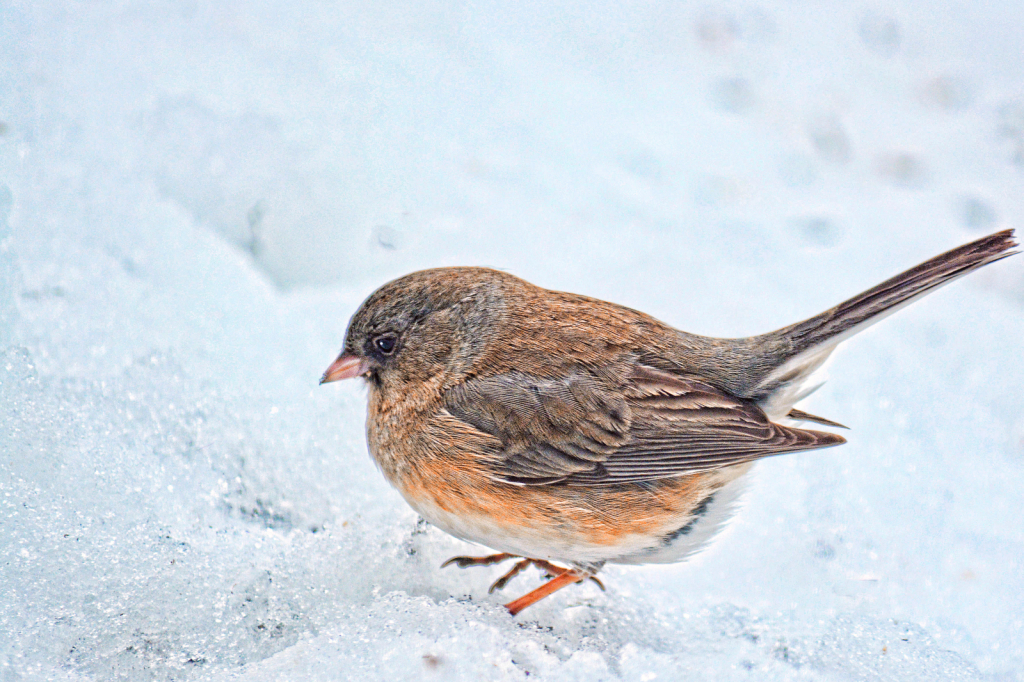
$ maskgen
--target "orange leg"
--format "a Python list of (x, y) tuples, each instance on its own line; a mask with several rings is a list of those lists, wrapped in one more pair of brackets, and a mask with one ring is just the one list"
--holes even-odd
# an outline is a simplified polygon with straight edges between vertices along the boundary
[(505, 605), (511, 615), (515, 616), (524, 609), (547, 596), (568, 585), (580, 582), (589, 578), (590, 574), (579, 569), (567, 568), (546, 583), (523, 596)]

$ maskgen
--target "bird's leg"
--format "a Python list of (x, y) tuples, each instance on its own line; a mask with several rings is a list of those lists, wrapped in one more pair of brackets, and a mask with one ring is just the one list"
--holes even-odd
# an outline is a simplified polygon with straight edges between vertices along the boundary
[(573, 568), (567, 568), (560, 571), (554, 578), (523, 596), (505, 605), (511, 615), (515, 616), (524, 609), (565, 586), (585, 580), (591, 576), (589, 572)]
[(515, 564), (507, 573), (502, 576), (491, 585), (488, 591), (490, 594), (497, 590), (503, 589), (507, 585), (509, 581), (530, 565), (535, 560), (527, 559), (523, 559)]
[(441, 569), (453, 563), (462, 568), (473, 566), (489, 566), (506, 560), (512, 558), (517, 558), (516, 555), (505, 553), (501, 553), (482, 557), (468, 557), (460, 556), (451, 558), (442, 564)]

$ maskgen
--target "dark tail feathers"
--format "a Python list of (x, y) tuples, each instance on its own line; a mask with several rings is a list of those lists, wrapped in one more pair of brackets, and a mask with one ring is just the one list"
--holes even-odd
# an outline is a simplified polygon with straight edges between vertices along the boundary
[(804, 378), (822, 362), (836, 345), (863, 328), (935, 289), (985, 265), (1017, 253), (1013, 230), (1005, 230), (980, 239), (939, 255), (884, 282), (812, 318), (759, 337), (759, 341), (785, 350), (780, 354), (782, 361), (768, 373), (752, 393), (752, 397), (767, 396), (783, 385)]

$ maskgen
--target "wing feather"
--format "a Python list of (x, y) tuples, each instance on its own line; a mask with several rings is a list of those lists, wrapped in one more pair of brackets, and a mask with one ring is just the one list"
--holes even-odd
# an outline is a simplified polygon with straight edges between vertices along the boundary
[(736, 397), (699, 379), (677, 375), (640, 365), (631, 365), (617, 384), (581, 369), (562, 379), (541, 378), (519, 373), (470, 380), (448, 394), (446, 410), (455, 417), (498, 438), (502, 444), (501, 456), (493, 462), (493, 478), (522, 485), (584, 485), (641, 482), (697, 473), (785, 453), (837, 445), (846, 441), (837, 434), (793, 428), (773, 423), (754, 402)]

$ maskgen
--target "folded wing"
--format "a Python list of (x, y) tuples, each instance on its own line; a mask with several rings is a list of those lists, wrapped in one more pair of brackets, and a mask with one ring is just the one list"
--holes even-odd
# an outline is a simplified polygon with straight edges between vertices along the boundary
[(582, 368), (562, 378), (541, 378), (519, 373), (474, 379), (449, 393), (446, 410), (454, 416), (499, 439), (504, 446), (491, 464), (495, 479), (522, 485), (584, 485), (641, 482), (691, 474), (746, 462), (768, 456), (841, 444), (846, 441), (836, 434), (793, 428), (772, 423), (755, 403), (731, 395), (696, 378), (684, 377), (634, 363), (618, 372), (597, 375)]

